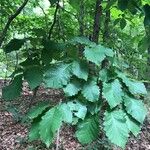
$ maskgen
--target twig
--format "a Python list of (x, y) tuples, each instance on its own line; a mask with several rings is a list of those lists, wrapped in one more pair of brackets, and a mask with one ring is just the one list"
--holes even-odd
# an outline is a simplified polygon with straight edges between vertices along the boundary
[(88, 30), (90, 33), (92, 32), (89, 28), (84, 25), (85, 24), (81, 22), (83, 21), (80, 21), (79, 17), (81, 16), (79, 15), (77, 15), (71, 12), (60, 6), (60, 10), (61, 9), (69, 15), (73, 16), (74, 18), (78, 20), (78, 23), (84, 27), (84, 29)]
[(43, 7), (38, 3), (40, 8), (42, 11), (44, 15), (45, 21), (46, 29), (48, 32), (48, 22), (47, 15)]
[(28, 2), (30, 0), (24, 0), (24, 1), (21, 6), (17, 9), (15, 13), (9, 17), (7, 22), (3, 30), (1, 35), (0, 36), (0, 48), (6, 36), (8, 30), (12, 22), (21, 12), (24, 8)]
[(7, 79), (8, 67), (8, 58), (6, 53), (5, 52), (6, 62), (6, 69), (4, 81), (4, 85), (5, 87), (7, 83)]
[(65, 36), (64, 31), (63, 28), (64, 30), (63, 23), (62, 21), (61, 23), (61, 13), (60, 15), (61, 11), (59, 8), (59, 12), (58, 23), (59, 30), (60, 40), (62, 37), (62, 39), (65, 44), (65, 41), (64, 34)]
[[(59, 150), (59, 146), (60, 134), (61, 127), (60, 127), (57, 132), (56, 147), (56, 150)], [(60, 100), (59, 104), (63, 103), (62, 102), (62, 100)]]
[(59, 145), (60, 133), (60, 127), (57, 132), (56, 147), (56, 150), (59, 150)]
[(37, 95), (37, 94), (39, 87), (38, 85), (33, 91), (33, 96), (31, 98), (29, 105), (29, 109), (30, 109)]
[(54, 19), (49, 31), (48, 39), (51, 39), (52, 32), (57, 20), (57, 14), (59, 7), (59, 3), (57, 3), (56, 8), (54, 14)]

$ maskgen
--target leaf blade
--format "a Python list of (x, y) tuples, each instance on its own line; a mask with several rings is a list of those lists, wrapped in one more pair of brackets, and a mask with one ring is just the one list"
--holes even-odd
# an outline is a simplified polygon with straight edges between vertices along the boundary
[(88, 81), (83, 87), (82, 92), (83, 96), (89, 101), (93, 102), (98, 101), (100, 93), (100, 90), (95, 81)]
[(90, 143), (98, 137), (99, 133), (99, 127), (98, 118), (97, 118), (93, 116), (92, 117), (86, 120), (84, 120), (80, 125), (79, 123), (78, 129), (75, 134), (79, 141), (83, 144), (88, 144)]
[(103, 93), (102, 93), (104, 97), (107, 101), (111, 108), (114, 108), (115, 107), (123, 101), (123, 97), (122, 99), (123, 94), (122, 87), (118, 79), (114, 80), (113, 82), (109, 83), (104, 83), (103, 86)]
[(117, 111), (106, 112), (105, 114), (104, 121), (104, 129), (109, 140), (113, 143), (123, 148), (125, 148), (126, 143), (129, 135), (129, 132), (128, 127), (127, 127), (124, 113), (120, 110), (119, 111), (115, 110)]
[(12, 100), (20, 96), (21, 95), (22, 87), (22, 83), (23, 83), (22, 79), (22, 75), (19, 75), (15, 77), (11, 84), (7, 86), (2, 89), (2, 98), (4, 98), (6, 100)]
[(48, 148), (52, 142), (53, 139), (56, 133), (56, 132), (60, 127), (62, 123), (62, 115), (58, 108), (56, 107), (53, 108), (46, 112), (46, 113), (42, 118), (42, 122), (41, 120), (39, 128), (40, 136), (40, 137), (43, 142), (44, 143), (45, 143)]
[(143, 122), (145, 118), (147, 113), (147, 109), (146, 108), (142, 102), (143, 101), (139, 100), (126, 96), (124, 97), (124, 101), (126, 108), (126, 110), (128, 113), (129, 114), (135, 119), (139, 122), (142, 123), (143, 123)]

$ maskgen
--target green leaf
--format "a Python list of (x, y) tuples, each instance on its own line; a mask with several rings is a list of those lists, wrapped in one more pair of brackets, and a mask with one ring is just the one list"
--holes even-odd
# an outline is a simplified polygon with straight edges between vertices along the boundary
[(105, 99), (106, 99), (112, 109), (113, 108), (115, 107), (123, 101), (122, 97), (123, 95), (122, 87), (118, 79), (114, 80), (113, 82), (109, 83), (104, 83), (103, 86), (103, 95)]
[(129, 131), (127, 126), (126, 124), (125, 113), (124, 115), (123, 111), (119, 110), (120, 111), (115, 111), (107, 112), (105, 113), (104, 122), (104, 129), (109, 140), (113, 143), (123, 148), (125, 148), (126, 143), (129, 135)]
[(88, 66), (86, 62), (84, 61), (74, 61), (72, 64), (72, 71), (74, 75), (81, 79), (83, 79), (87, 81), (88, 77)]
[(144, 23), (145, 27), (148, 26), (150, 26), (150, 5), (147, 4), (143, 6), (143, 9), (145, 13)]
[(128, 113), (129, 114), (136, 120), (141, 123), (143, 123), (143, 122), (145, 118), (147, 113), (147, 109), (146, 108), (142, 102), (143, 101), (139, 100), (126, 96), (124, 97), (124, 101), (126, 108), (126, 110)]
[(21, 64), (18, 64), (24, 68), (28, 68), (34, 66), (39, 66), (40, 64), (39, 60), (35, 58), (27, 58), (27, 59), (20, 63)]
[[(73, 38), (70, 42), (72, 44), (76, 44), (74, 45), (79, 44), (81, 44), (89, 46), (96, 46), (96, 43), (93, 42), (88, 39), (89, 38), (83, 37), (77, 37)], [(74, 0), (73, 1), (76, 3)]]
[(48, 67), (48, 70), (45, 72), (44, 77), (44, 82), (46, 86), (46, 87), (53, 88), (61, 88), (65, 85), (67, 85), (69, 81), (72, 74), (71, 73), (71, 65), (69, 64), (65, 64), (61, 63), (63, 64), (52, 65), (54, 66)]
[(87, 47), (86, 45), (85, 49), (84, 54), (87, 60), (88, 60), (94, 63), (99, 66), (101, 63), (106, 57), (107, 56), (112, 57), (114, 54), (112, 50), (108, 48), (104, 48), (106, 47), (99, 45), (98, 45), (91, 47)]
[(117, 18), (114, 22), (114, 26), (118, 24), (120, 22), (121, 18)]
[(142, 53), (146, 50), (147, 50), (150, 44), (149, 42), (149, 38), (146, 36), (142, 37), (143, 38), (139, 41), (138, 46), (139, 52)]
[(150, 17), (145, 16), (147, 17), (144, 18), (144, 24), (145, 28), (146, 26), (150, 26)]
[(48, 40), (44, 40), (43, 39), (42, 44), (44, 48), (42, 49), (41, 58), (42, 62), (47, 65), (51, 64), (50, 63), (53, 59), (58, 60), (62, 59), (61, 58), (62, 52), (63, 52), (65, 48), (65, 44), (61, 43), (59, 43), (52, 41)]
[(104, 82), (108, 82), (108, 81), (116, 78), (116, 75), (114, 71), (112, 70), (110, 70), (105, 68), (99, 71), (99, 80), (103, 81)]
[(147, 94), (147, 91), (144, 84), (140, 82), (136, 81), (130, 81), (132, 80), (127, 81), (127, 79), (125, 82), (129, 89), (132, 94)]
[(83, 120), (84, 120), (85, 117), (87, 113), (87, 109), (86, 106), (85, 106), (81, 103), (76, 100), (75, 100), (71, 102), (68, 102), (67, 104), (70, 108), (70, 109), (74, 114), (74, 115)]
[(100, 69), (99, 75), (99, 79), (104, 82), (107, 82), (108, 80), (108, 70), (106, 69), (102, 69), (101, 71)]
[(90, 117), (92, 118), (86, 119), (83, 121), (78, 125), (78, 129), (75, 134), (76, 134), (76, 136), (81, 143), (82, 144), (88, 144), (97, 139), (99, 134), (99, 124), (98, 119), (99, 121), (98, 117), (91, 116), (93, 117)]
[(69, 4), (74, 8), (77, 10), (81, 9), (80, 8), (80, 4), (79, 6), (80, 3), (80, 0), (75, 0), (77, 1), (73, 0), (69, 0)]
[(33, 34), (34, 34), (38, 37), (45, 37), (46, 35), (46, 33), (44, 29), (40, 28), (33, 28), (32, 30)]
[(56, 132), (60, 127), (62, 123), (62, 115), (60, 110), (56, 107), (55, 107), (53, 108), (46, 112), (46, 113), (42, 118), (42, 122), (41, 120), (39, 128), (40, 132), (40, 136), (41, 140), (45, 143), (48, 148), (52, 142), (54, 135), (55, 137)]
[(143, 7), (143, 9), (145, 13), (146, 16), (150, 16), (150, 5), (149, 4), (145, 4)]
[(43, 111), (51, 105), (47, 102), (42, 102), (37, 105), (31, 108), (27, 115), (30, 119), (33, 119), (37, 117), (41, 114), (42, 114)]
[(114, 55), (114, 53), (112, 49), (105, 47), (105, 55), (109, 57), (113, 57)]
[(73, 96), (77, 94), (79, 94), (77, 93), (81, 90), (82, 84), (81, 86), (82, 83), (81, 82), (77, 80), (75, 80), (71, 81), (64, 89), (63, 87), (64, 92), (66, 95), (67, 96)]
[(121, 29), (124, 29), (126, 27), (127, 23), (125, 19), (123, 18), (121, 19), (120, 20), (120, 25)]
[(142, 6), (142, 3), (140, 4), (137, 3), (141, 1), (142, 0), (136, 0), (134, 1), (128, 0), (128, 10), (133, 14), (131, 15), (135, 15), (138, 11), (139, 7)]
[(77, 47), (73, 47), (72, 45), (69, 45), (66, 50), (67, 57), (70, 59), (78, 59), (78, 55), (79, 53), (76, 48)]
[(23, 83), (22, 79), (22, 75), (20, 75), (16, 76), (13, 80), (11, 84), (10, 82), (10, 85), (7, 86), (2, 89), (2, 98), (6, 100), (12, 100), (20, 96), (22, 91), (22, 81)]
[(37, 66), (35, 66), (27, 68), (25, 72), (24, 73), (24, 77), (26, 81), (27, 79), (27, 83), (28, 82), (31, 89), (32, 91), (34, 89), (42, 83), (43, 77), (43, 73), (41, 67)]
[(57, 0), (49, 0), (51, 5), (53, 5), (57, 2), (59, 1)]
[(112, 68), (108, 69), (104, 68), (105, 69), (101, 69), (99, 72), (99, 80), (105, 82), (110, 82), (108, 81), (116, 79), (117, 74), (115, 73), (114, 69), (110, 69)]
[(9, 53), (13, 51), (18, 51), (24, 44), (25, 40), (23, 39), (12, 39), (4, 48), (5, 53)]
[(91, 48), (87, 47), (85, 47), (85, 49), (84, 54), (87, 59), (88, 60), (94, 63), (99, 66), (101, 62), (105, 59), (106, 55), (105, 57), (105, 48), (99, 45), (96, 46)]
[(144, 84), (140, 82), (136, 81), (130, 81), (132, 80), (128, 81), (127, 80), (125, 81), (127, 86), (128, 86), (129, 89), (132, 94), (147, 94), (147, 91)]
[(133, 136), (137, 136), (139, 134), (141, 127), (140, 123), (139, 123), (128, 115), (127, 113), (125, 117), (126, 119), (126, 123), (128, 127), (128, 129), (135, 135)]
[(123, 11), (127, 9), (128, 5), (128, 0), (118, 0), (118, 5), (119, 9)]
[(60, 110), (62, 114), (62, 118), (64, 122), (68, 123), (72, 123), (73, 119), (73, 115), (71, 110), (69, 106), (68, 105), (64, 103), (65, 104), (60, 105), (59, 111)]
[(29, 141), (39, 140), (38, 139), (40, 138), (39, 129), (39, 122), (34, 122), (33, 124), (32, 122), (31, 128), (29, 132)]
[(49, 65), (53, 58), (52, 53), (52, 51), (45, 49), (42, 50), (41, 58), (42, 62), (47, 65)]
[(122, 73), (118, 72), (117, 75), (118, 73), (118, 77), (122, 79), (122, 80), (128, 88), (130, 92), (134, 95), (137, 95), (135, 94), (140, 95), (143, 94), (141, 95), (147, 94), (147, 91), (144, 84), (138, 81), (133, 80), (128, 78)]
[(106, 10), (108, 10), (115, 4), (117, 0), (110, 0), (112, 1), (108, 1), (106, 8)]
[(89, 101), (94, 102), (99, 100), (100, 91), (99, 87), (98, 87), (96, 82), (94, 81), (89, 81), (86, 83), (85, 84), (83, 87), (82, 93), (85, 98)]

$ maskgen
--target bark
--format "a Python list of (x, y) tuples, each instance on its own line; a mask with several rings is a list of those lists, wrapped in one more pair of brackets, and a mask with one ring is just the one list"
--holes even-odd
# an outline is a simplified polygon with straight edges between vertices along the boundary
[(102, 5), (101, 7), (102, 0), (97, 0), (96, 2), (95, 11), (94, 24), (93, 28), (93, 32), (92, 41), (97, 43), (98, 45), (100, 30), (100, 20), (102, 13)]
[(10, 16), (2, 32), (0, 36), (0, 48), (2, 46), (3, 42), (4, 41), (8, 30), (12, 22), (21, 12), (27, 4), (29, 0), (24, 0), (24, 1), (20, 7), (18, 8), (14, 14)]
[[(107, 44), (109, 43), (110, 33), (109, 27), (110, 19), (110, 10), (106, 10), (105, 18), (104, 27), (103, 38), (103, 42)], [(107, 59), (105, 59), (102, 63), (102, 68), (105, 68), (108, 64), (109, 63)], [(106, 1), (108, 2), (111, 0)]]
[[(102, 0), (96, 0), (95, 11), (94, 21), (93, 30), (92, 41), (98, 44), (99, 40), (100, 28), (101, 24), (100, 20), (101, 22), (100, 18), (101, 19), (102, 12), (102, 8), (101, 3), (102, 5)], [(95, 75), (95, 64), (91, 63), (89, 64), (90, 66), (90, 74), (91, 74)]]
[(33, 96), (31, 98), (29, 105), (29, 110), (31, 108), (37, 95), (37, 94), (39, 87), (38, 85), (34, 90), (33, 88)]

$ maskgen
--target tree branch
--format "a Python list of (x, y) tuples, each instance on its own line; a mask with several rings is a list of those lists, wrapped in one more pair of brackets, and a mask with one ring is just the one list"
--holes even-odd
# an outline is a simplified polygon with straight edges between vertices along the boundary
[(9, 17), (7, 22), (0, 36), (0, 48), (6, 36), (8, 30), (12, 22), (21, 12), (24, 8), (28, 2), (30, 0), (24, 0), (24, 1), (21, 6), (17, 9), (15, 13)]
[(100, 19), (102, 11), (102, 5), (101, 7), (102, 0), (97, 0), (96, 3), (95, 14), (94, 23), (93, 30), (93, 34), (92, 41), (98, 43), (100, 28)]
[(54, 19), (49, 31), (48, 39), (50, 39), (52, 34), (52, 32), (57, 20), (57, 15), (59, 7), (59, 3), (57, 3), (56, 8), (54, 14)]
[[(108, 46), (109, 43), (110, 35), (109, 31), (110, 32), (109, 28), (109, 24), (111, 20), (110, 19), (111, 15), (110, 17), (110, 10), (106, 10), (105, 18), (104, 27), (103, 38), (103, 42), (107, 44)], [(102, 61), (102, 68), (106, 68), (104, 67), (108, 66), (109, 63), (107, 59), (106, 59)], [(109, 0), (106, 2), (108, 3), (111, 1)]]

